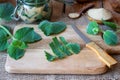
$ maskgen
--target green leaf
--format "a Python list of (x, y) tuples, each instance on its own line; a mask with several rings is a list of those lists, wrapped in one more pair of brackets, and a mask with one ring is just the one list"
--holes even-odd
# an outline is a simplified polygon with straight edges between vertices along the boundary
[(68, 47), (71, 52), (71, 53), (78, 54), (79, 53), (81, 49), (80, 50), (80, 45), (76, 43), (69, 43), (65, 46)]
[(66, 24), (63, 22), (50, 22), (46, 20), (44, 21), (43, 21), (39, 24), (38, 28), (39, 26), (39, 30), (40, 28), (44, 33), (46, 36), (52, 35), (53, 34), (57, 34), (65, 30), (66, 28)]
[(16, 60), (17, 60), (24, 56), (25, 52), (25, 50), (27, 47), (27, 45), (23, 42), (16, 40), (14, 41), (12, 41), (12, 42), (9, 46), (7, 50), (7, 52), (11, 58), (15, 59)]
[(116, 45), (118, 42), (118, 38), (116, 33), (110, 30), (106, 30), (103, 35), (104, 42), (109, 45)]
[(89, 23), (87, 29), (87, 33), (90, 34), (95, 35), (99, 33), (100, 29), (99, 28), (99, 24), (98, 26), (97, 22), (93, 21)]
[(114, 30), (116, 30), (117, 26), (115, 23), (103, 20), (102, 19), (103, 24), (113, 29)]
[(55, 60), (56, 58), (56, 57), (45, 51), (46, 57), (49, 62), (50, 60), (50, 62)]
[(6, 50), (9, 44), (8, 41), (8, 37), (9, 37), (7, 33), (6, 33), (4, 29), (0, 28), (0, 51), (2, 51)]
[(57, 57), (61, 59), (65, 57), (62, 52), (57, 49), (53, 42), (52, 42), (49, 44), (52, 50)]
[(0, 18), (4, 20), (9, 21), (11, 20), (11, 17), (10, 17), (14, 10), (14, 6), (10, 3), (0, 3)]
[(14, 35), (15, 38), (21, 41), (29, 43), (41, 40), (42, 39), (40, 35), (35, 32), (33, 28), (25, 27), (23, 28), (22, 28), (16, 31), (16, 33)]

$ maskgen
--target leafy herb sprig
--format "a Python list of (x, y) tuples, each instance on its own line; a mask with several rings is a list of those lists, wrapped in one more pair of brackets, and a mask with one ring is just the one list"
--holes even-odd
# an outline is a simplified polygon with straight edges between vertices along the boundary
[(106, 24), (106, 26), (111, 28), (113, 30), (102, 30), (99, 25), (98, 25), (96, 21), (93, 21), (89, 23), (86, 30), (88, 34), (95, 35), (96, 35), (100, 32), (103, 33), (103, 38), (104, 42), (108, 45), (117, 45), (119, 41), (118, 42), (118, 37), (115, 31), (117, 28), (117, 24), (113, 23), (114, 22), (110, 22), (103, 20), (102, 21), (105, 26)]
[[(0, 26), (0, 51), (8, 50), (7, 51), (7, 52), (11, 58), (15, 59), (16, 60), (17, 60), (24, 56), (25, 50), (28, 46), (28, 45), (26, 44), (31, 43), (38, 41), (42, 39), (40, 35), (39, 34), (35, 32), (33, 28), (25, 27), (22, 28), (16, 31), (14, 35), (12, 35), (8, 29), (1, 25)], [(9, 39), (12, 39), (11, 43), (10, 41), (9, 43)]]

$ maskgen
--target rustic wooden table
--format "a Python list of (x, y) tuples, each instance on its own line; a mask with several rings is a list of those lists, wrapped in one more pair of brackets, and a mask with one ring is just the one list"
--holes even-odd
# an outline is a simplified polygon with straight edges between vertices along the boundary
[[(116, 55), (112, 56), (114, 57), (118, 60), (118, 64), (113, 68), (111, 68), (110, 71), (109, 69), (107, 73), (100, 75), (54, 75), (56, 74), (52, 75), (40, 75), (24, 74), (9, 74), (5, 71), (4, 67), (6, 59), (6, 54), (7, 56), (6, 52), (1, 52), (0, 55), (0, 80), (120, 80), (120, 76), (119, 78), (120, 72), (120, 55)], [(62, 11), (63, 4), (55, 2), (53, 2), (53, 5), (56, 10), (53, 11), (54, 15), (52, 17), (52, 21), (54, 21), (58, 20), (66, 22), (68, 24), (70, 24), (73, 20), (70, 19), (66, 16), (68, 15), (63, 14)], [(83, 4), (77, 4), (73, 6), (74, 7), (68, 6), (66, 8), (66, 13), (72, 12), (75, 11), (79, 11), (79, 9), (87, 4), (87, 3)], [(105, 8), (111, 10), (113, 14), (115, 20), (120, 26), (120, 14), (118, 14), (112, 11), (111, 7), (108, 2), (108, 0), (106, 0), (104, 6), (105, 4)], [(22, 21), (16, 22), (17, 21), (12, 21), (10, 22), (1, 22), (1, 24), (5, 24), (9, 26), (13, 29), (16, 25), (24, 23)], [(80, 18), (73, 21), (77, 24), (81, 23), (82, 25), (81, 18)], [(96, 2), (92, 2), (96, 4), (96, 7), (99, 7), (99, 3), (98, 1), (94, 1)], [(71, 7), (72, 8), (74, 9), (72, 11)]]

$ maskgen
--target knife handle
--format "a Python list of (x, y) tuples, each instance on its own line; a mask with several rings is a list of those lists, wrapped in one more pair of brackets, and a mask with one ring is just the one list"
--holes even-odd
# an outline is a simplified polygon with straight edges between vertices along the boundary
[(98, 56), (102, 62), (103, 61), (110, 69), (111, 66), (117, 63), (117, 61), (109, 55), (107, 54), (109, 53), (107, 53), (94, 42), (89, 42), (91, 43), (87, 43), (86, 46), (87, 47), (94, 51)]

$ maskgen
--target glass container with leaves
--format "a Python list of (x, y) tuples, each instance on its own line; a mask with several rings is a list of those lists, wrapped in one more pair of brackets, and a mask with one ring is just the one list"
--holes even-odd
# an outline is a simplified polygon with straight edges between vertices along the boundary
[(48, 3), (51, 1), (47, 0), (17, 0), (17, 5), (15, 9), (13, 15), (12, 13), (12, 18), (16, 20), (19, 20), (21, 18), (24, 22), (29, 23), (36, 22), (34, 21), (41, 20), (50, 19), (51, 13), (52, 12), (51, 5)]

